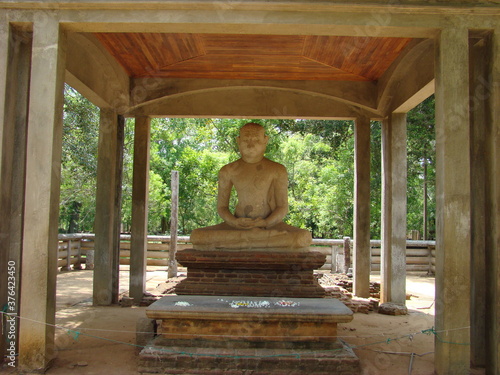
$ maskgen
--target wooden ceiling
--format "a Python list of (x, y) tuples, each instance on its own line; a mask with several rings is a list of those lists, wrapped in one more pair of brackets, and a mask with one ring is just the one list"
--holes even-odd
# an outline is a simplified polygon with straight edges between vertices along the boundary
[(218, 79), (306, 80), (359, 81), (375, 81), (381, 76), (411, 40), (406, 38), (282, 35), (259, 35), (155, 33), (97, 33), (96, 36), (110, 53), (121, 64), (131, 77), (199, 78)]

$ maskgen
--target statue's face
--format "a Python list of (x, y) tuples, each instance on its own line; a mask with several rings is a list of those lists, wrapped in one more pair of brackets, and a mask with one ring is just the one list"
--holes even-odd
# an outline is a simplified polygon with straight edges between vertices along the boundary
[(256, 163), (262, 159), (266, 150), (268, 139), (263, 128), (258, 128), (251, 127), (247, 128), (241, 128), (240, 135), (237, 139), (237, 141), (242, 159), (246, 162), (251, 163)]

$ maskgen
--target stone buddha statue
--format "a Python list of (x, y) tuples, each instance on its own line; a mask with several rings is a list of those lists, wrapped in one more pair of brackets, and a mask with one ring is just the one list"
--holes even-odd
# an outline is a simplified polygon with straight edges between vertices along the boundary
[[(227, 249), (303, 249), (308, 247), (312, 241), (311, 232), (288, 225), (282, 221), (288, 210), (288, 180), (286, 168), (282, 165), (264, 157), (269, 138), (265, 133), (265, 129), (261, 125), (254, 123), (248, 123), (241, 128), (237, 141), (241, 158), (221, 168), (219, 173), (218, 190), (218, 212), (224, 223), (208, 227), (196, 229), (191, 233), (191, 239), (194, 249), (204, 250)], [(229, 202), (233, 186), (237, 195), (237, 203), (234, 213), (229, 210)]]

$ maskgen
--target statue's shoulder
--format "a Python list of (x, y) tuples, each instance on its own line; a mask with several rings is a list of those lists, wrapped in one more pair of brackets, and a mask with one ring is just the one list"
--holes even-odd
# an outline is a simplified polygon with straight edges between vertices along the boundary
[(221, 168), (219, 173), (230, 173), (236, 169), (241, 163), (241, 159), (239, 159), (237, 160), (232, 162), (225, 165)]
[(286, 167), (283, 165), (277, 162), (270, 160), (266, 158), (263, 158), (263, 161), (267, 164), (267, 168), (271, 168), (277, 171), (283, 172), (286, 173)]

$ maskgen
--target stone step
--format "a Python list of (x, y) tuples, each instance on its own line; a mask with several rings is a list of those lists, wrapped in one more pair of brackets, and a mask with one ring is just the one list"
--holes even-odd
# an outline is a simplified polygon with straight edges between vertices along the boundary
[(361, 373), (359, 359), (347, 345), (339, 340), (338, 348), (330, 350), (269, 349), (237, 349), (178, 347), (150, 346), (142, 350), (139, 356), (138, 372), (142, 374), (160, 373), (165, 374), (210, 374), (239, 375), (251, 373), (253, 375), (301, 375), (305, 374), (326, 375), (352, 375)]

